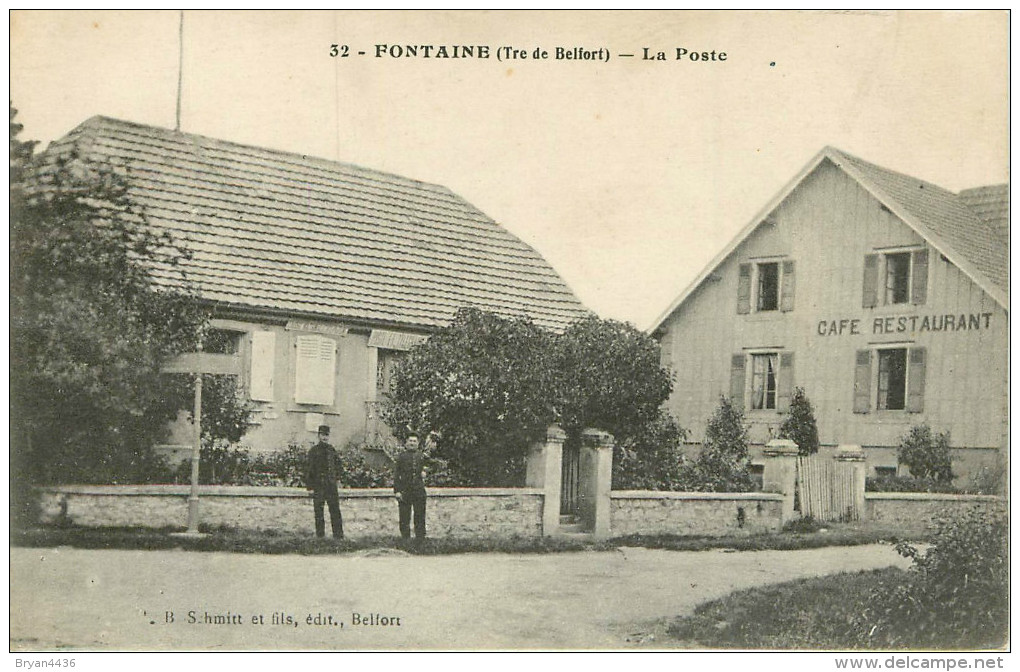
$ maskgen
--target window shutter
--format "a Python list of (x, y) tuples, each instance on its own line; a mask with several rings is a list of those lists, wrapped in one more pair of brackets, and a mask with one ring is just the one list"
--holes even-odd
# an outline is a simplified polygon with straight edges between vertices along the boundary
[(854, 383), (854, 402), (853, 413), (868, 413), (870, 409), (871, 385), (871, 350), (859, 350), (856, 354), (855, 376)]
[(924, 402), (926, 367), (926, 351), (924, 347), (910, 348), (909, 354), (907, 404), (907, 411), (913, 413), (923, 412)]
[(785, 352), (780, 354), (780, 359), (779, 374), (777, 396), (777, 410), (785, 412), (789, 410), (793, 387), (794, 356), (792, 352)]
[(794, 308), (795, 284), (795, 265), (793, 261), (784, 261), (782, 265), (781, 308), (782, 312), (791, 312)]
[(863, 291), (863, 300), (862, 304), (864, 308), (874, 308), (877, 304), (877, 290), (879, 263), (879, 255), (875, 254), (865, 255), (864, 264)]
[(296, 337), (296, 360), (295, 401), (299, 403), (325, 405), (333, 405), (335, 398), (335, 377), (337, 346), (336, 340), (320, 336), (304, 335)]
[(750, 311), (751, 285), (751, 264), (740, 264), (739, 268), (738, 285), (737, 310), (737, 314), (748, 314)]
[(926, 299), (928, 280), (928, 251), (925, 249), (913, 252), (912, 265), (912, 295), (911, 299), (913, 304), (918, 305), (922, 305), (926, 303)]
[(270, 401), (274, 400), (273, 387), (273, 379), (275, 367), (275, 333), (271, 331), (256, 331), (251, 334), (250, 390), (251, 400)]
[(733, 354), (731, 362), (730, 396), (735, 407), (741, 410), (744, 408), (745, 374), (746, 357), (743, 353)]

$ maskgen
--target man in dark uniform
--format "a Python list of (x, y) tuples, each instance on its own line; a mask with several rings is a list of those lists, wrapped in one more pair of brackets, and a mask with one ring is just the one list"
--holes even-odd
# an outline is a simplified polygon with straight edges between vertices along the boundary
[(339, 458), (335, 449), (329, 444), (330, 426), (321, 424), (318, 429), (318, 442), (310, 451), (306, 485), (313, 495), (316, 537), (324, 537), (325, 527), (323, 505), (328, 504), (333, 535), (336, 540), (344, 538), (337, 485), (340, 474)]
[(425, 538), (426, 494), (423, 475), (424, 459), (419, 447), (419, 437), (411, 433), (405, 442), (405, 450), (396, 457), (394, 471), (394, 488), (399, 510), (399, 525), (402, 538), (406, 539), (410, 538), (410, 522), (413, 508), (414, 527), (416, 540), (420, 541)]

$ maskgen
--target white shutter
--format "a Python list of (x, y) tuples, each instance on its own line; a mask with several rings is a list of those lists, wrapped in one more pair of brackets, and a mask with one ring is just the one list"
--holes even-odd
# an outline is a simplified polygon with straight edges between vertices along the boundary
[(337, 343), (334, 339), (313, 335), (304, 335), (296, 337), (296, 365), (295, 402), (300, 403), (333, 406), (335, 397), (335, 378)]
[(273, 381), (275, 366), (275, 333), (271, 331), (254, 331), (251, 336), (250, 389), (250, 399), (261, 401), (274, 401)]

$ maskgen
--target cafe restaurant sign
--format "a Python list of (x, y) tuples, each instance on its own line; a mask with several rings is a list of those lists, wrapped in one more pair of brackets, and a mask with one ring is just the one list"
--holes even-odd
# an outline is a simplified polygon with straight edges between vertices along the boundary
[(843, 318), (819, 321), (816, 328), (817, 336), (828, 336), (857, 335), (864, 333), (875, 335), (903, 333), (976, 331), (989, 329), (992, 313), (984, 313), (973, 313), (920, 315), (916, 314), (875, 317), (869, 320), (858, 318)]

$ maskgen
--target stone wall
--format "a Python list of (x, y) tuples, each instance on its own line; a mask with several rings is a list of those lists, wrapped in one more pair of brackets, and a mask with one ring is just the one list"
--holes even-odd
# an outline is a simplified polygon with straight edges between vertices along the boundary
[(716, 536), (772, 532), (781, 530), (783, 495), (757, 492), (752, 493), (659, 492), (653, 491), (613, 491), (611, 495), (610, 524), (612, 537), (634, 534), (663, 534)]
[[(153, 528), (186, 527), (189, 486), (158, 485), (154, 486), (63, 486), (40, 488), (41, 522), (48, 524), (63, 522), (89, 527), (112, 526), (132, 526)], [(533, 537), (542, 535), (543, 491), (530, 488), (496, 489), (478, 488), (430, 488), (428, 492), (427, 531), (431, 537)], [(307, 491), (297, 488), (225, 486), (201, 486), (200, 491), (200, 523), (213, 527), (223, 526), (258, 531), (315, 533), (312, 501)], [(352, 537), (394, 536), (398, 534), (398, 508), (390, 489), (343, 489), (340, 493), (345, 535)]]
[(926, 493), (898, 493), (866, 492), (865, 497), (865, 519), (874, 524), (892, 529), (904, 534), (914, 534), (927, 532), (934, 517), (945, 515), (961, 514), (971, 509), (989, 509), (1005, 506), (1005, 499), (996, 496), (982, 495), (965, 495)]

